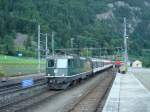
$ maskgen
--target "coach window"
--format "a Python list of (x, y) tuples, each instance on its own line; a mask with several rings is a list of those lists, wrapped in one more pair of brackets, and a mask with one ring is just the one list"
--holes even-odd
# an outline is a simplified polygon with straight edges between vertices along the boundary
[(54, 67), (54, 60), (49, 60), (48, 63), (48, 67)]

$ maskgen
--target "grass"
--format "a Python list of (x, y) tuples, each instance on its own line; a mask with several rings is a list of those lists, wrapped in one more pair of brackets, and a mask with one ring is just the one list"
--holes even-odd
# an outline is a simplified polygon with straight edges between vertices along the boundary
[[(23, 75), (37, 73), (38, 71), (38, 60), (33, 58), (16, 57), (11, 56), (0, 55), (0, 65), (3, 72), (4, 72), (5, 76), (10, 76)], [(41, 60), (41, 71), (44, 71), (45, 69), (45, 60)]]
[[(0, 64), (38, 64), (38, 60), (33, 58), (28, 58), (20, 57), (16, 57), (10, 56), (0, 55)], [(43, 65), (45, 63), (43, 59), (41, 62)]]

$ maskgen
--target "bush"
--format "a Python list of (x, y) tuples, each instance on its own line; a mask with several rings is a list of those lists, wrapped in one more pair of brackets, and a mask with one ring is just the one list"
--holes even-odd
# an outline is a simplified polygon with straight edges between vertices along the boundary
[(25, 50), (20, 52), (22, 53), (24, 57), (35, 57), (36, 55), (37, 54), (33, 51)]
[(92, 56), (92, 51), (88, 49), (87, 51), (87, 49), (83, 49), (82, 51), (81, 49), (81, 56), (86, 56), (84, 57), (88, 56)]
[(0, 77), (4, 77), (5, 75), (4, 70), (3, 72), (1, 65), (0, 68)]

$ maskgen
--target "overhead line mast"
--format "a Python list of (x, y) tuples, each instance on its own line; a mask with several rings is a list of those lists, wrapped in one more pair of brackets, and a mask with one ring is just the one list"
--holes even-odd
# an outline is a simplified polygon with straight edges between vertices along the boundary
[[(39, 24), (38, 26), (38, 51), (37, 49), (38, 53), (38, 72), (40, 75), (41, 71), (41, 55), (42, 55), (41, 51), (46, 51), (45, 52), (45, 59), (47, 59), (48, 55), (48, 34), (46, 33), (41, 33), (41, 28)], [(45, 37), (45, 42), (42, 42), (42, 40), (41, 35)], [(46, 44), (44, 45), (45, 49), (43, 50), (42, 48), (42, 44)]]
[(128, 39), (127, 32), (127, 27), (126, 18), (124, 18), (124, 61), (126, 65), (128, 60), (128, 55), (127, 42), (127, 37)]
[(40, 49), (41, 49), (40, 46), (40, 25), (38, 25), (38, 71), (40, 74), (40, 69), (41, 69), (40, 65), (41, 61), (40, 63), (40, 56), (41, 58), (40, 54), (41, 56)]
[(52, 38), (51, 42), (52, 52), (53, 57), (55, 54), (54, 42), (54, 38), (55, 34), (53, 30), (52, 33)]

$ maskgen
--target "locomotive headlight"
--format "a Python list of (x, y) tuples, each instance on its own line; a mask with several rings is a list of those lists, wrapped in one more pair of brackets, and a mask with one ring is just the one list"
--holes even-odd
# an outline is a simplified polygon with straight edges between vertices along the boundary
[(54, 69), (54, 72), (55, 74), (59, 72), (58, 71), (57, 69)]
[(53, 83), (53, 80), (48, 81), (51, 83)]

